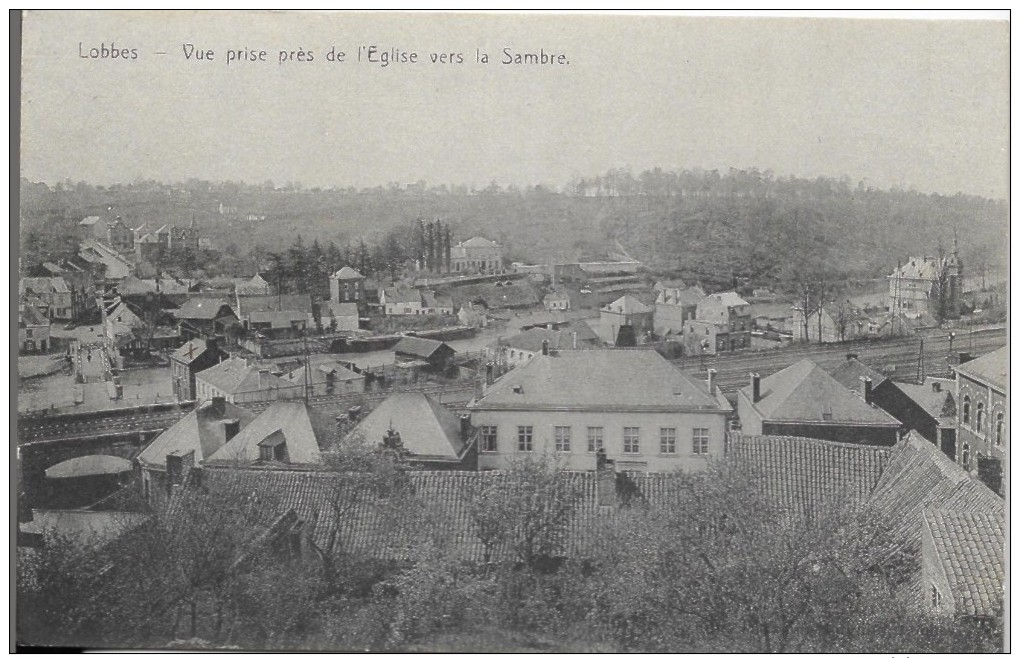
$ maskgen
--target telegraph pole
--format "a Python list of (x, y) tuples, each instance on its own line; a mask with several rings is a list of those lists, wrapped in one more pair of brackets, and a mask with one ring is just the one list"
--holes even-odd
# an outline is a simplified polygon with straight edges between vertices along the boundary
[(922, 336), (920, 340), (917, 368), (917, 384), (924, 384), (924, 341)]

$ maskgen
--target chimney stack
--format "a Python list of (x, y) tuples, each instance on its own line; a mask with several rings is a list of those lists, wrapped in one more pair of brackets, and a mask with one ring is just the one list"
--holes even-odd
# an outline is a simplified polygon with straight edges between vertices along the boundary
[(860, 377), (862, 384), (861, 390), (862, 396), (866, 404), (872, 404), (872, 379), (869, 377)]
[(225, 412), (225, 398), (221, 396), (215, 396), (211, 398), (211, 403), (210, 407), (211, 411), (218, 415), (222, 416)]
[(542, 355), (544, 356), (548, 356), (549, 354), (549, 341), (545, 338), (542, 342)]
[(494, 381), (494, 363), (490, 362), (486, 364), (485, 379), (485, 384), (487, 388), (492, 385)]
[(716, 369), (711, 368), (707, 370), (708, 375), (707, 384), (709, 393), (714, 395), (715, 391), (715, 387)]
[(240, 420), (236, 418), (227, 418), (222, 421), (224, 444), (230, 440), (239, 433), (239, 426)]
[(858, 354), (854, 353), (847, 353), (846, 356), (846, 360), (849, 361), (855, 360), (858, 358)]
[(937, 393), (941, 392), (941, 382), (937, 381), (933, 381), (932, 384), (932, 391)]
[(472, 429), (471, 422), (471, 418), (469, 414), (464, 414), (460, 416), (460, 436), (466, 445), (470, 438)]
[(615, 507), (617, 504), (617, 497), (615, 464), (607, 459), (606, 453), (604, 448), (599, 448), (596, 452), (596, 492), (598, 505), (601, 507)]
[(751, 373), (752, 399), (752, 403), (758, 403), (761, 399), (760, 385), (761, 379), (759, 373)]
[(356, 405), (348, 408), (348, 420), (352, 421), (352, 422), (357, 420), (360, 414), (361, 410), (361, 405)]

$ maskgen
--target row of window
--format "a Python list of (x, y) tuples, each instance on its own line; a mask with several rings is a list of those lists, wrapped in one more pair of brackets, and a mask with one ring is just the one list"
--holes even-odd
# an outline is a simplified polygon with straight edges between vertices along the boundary
[[(978, 402), (976, 406), (976, 411), (974, 417), (974, 424), (971, 423), (971, 400), (969, 395), (964, 395), (961, 414), (961, 419), (964, 425), (971, 427), (976, 433), (984, 435), (985, 429), (985, 406), (983, 402)], [(1004, 433), (1004, 413), (1001, 411), (996, 414), (994, 428), (994, 442), (997, 447), (1002, 445)]]
[[(678, 454), (678, 444), (677, 429), (673, 427), (660, 427), (659, 432), (659, 454), (668, 455)], [(641, 454), (641, 436), (639, 427), (624, 427), (622, 435), (622, 453), (627, 454)], [(572, 426), (554, 426), (553, 431), (555, 452), (566, 453), (572, 451)], [(709, 428), (693, 428), (690, 443), (692, 455), (707, 455), (709, 451)], [(499, 452), (498, 428), (494, 426), (481, 426), (481, 452)], [(586, 431), (586, 452), (593, 453), (604, 447), (604, 428), (600, 426), (587, 426)], [(517, 426), (517, 452), (533, 452), (534, 426)]]

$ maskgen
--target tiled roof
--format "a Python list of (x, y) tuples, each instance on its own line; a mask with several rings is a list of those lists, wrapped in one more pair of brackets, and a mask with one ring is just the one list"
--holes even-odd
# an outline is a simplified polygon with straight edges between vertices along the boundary
[(268, 294), (269, 288), (269, 284), (257, 273), (250, 279), (235, 283), (235, 290), (238, 295), (261, 295)]
[(232, 313), (233, 311), (231, 305), (227, 299), (219, 298), (191, 297), (185, 301), (175, 314), (179, 319), (190, 319), (211, 320), (216, 318), (225, 305)]
[(502, 344), (507, 347), (537, 353), (542, 352), (543, 341), (548, 341), (549, 349), (570, 349), (572, 345), (570, 337), (564, 331), (546, 329), (542, 327), (536, 327), (511, 336), (503, 340)]
[(70, 293), (69, 289), (63, 278), (59, 277), (26, 277), (19, 280), (19, 294), (24, 294), (29, 291), (37, 293)]
[(430, 339), (411, 336), (407, 336), (394, 346), (394, 351), (398, 353), (407, 354), (424, 358), (429, 358), (435, 354), (446, 343)]
[(268, 388), (281, 388), (282, 380), (270, 372), (260, 373), (265, 367), (255, 364), (249, 366), (244, 359), (232, 358), (197, 373), (196, 379), (207, 383), (224, 394), (230, 395), (255, 391)]
[(652, 309), (637, 299), (629, 295), (625, 295), (602, 308), (602, 312), (610, 312), (630, 315), (628, 314), (647, 313), (652, 312)]
[(331, 310), (335, 317), (358, 317), (359, 315), (357, 303), (351, 302), (340, 302), (342, 303), (329, 302), (328, 306), (328, 310)]
[(206, 352), (208, 346), (206, 341), (201, 339), (196, 338), (189, 341), (180, 347), (172, 353), (171, 358), (182, 363), (189, 364)]
[(348, 266), (345, 266), (333, 274), (331, 278), (343, 280), (345, 279), (356, 280), (365, 278), (360, 272)]
[(1004, 505), (1003, 500), (950, 459), (933, 444), (912, 430), (905, 438), (893, 447), (889, 462), (876, 486), (870, 501), (872, 507), (892, 528), (900, 545), (908, 550), (917, 550), (919, 546), (921, 517), (925, 509), (942, 509), (969, 512), (1001, 513)]
[(390, 395), (366, 417), (353, 431), (361, 434), (371, 444), (381, 443), (384, 436), (390, 428), (399, 433), (404, 447), (416, 456), (449, 461), (459, 461), (467, 445), (461, 434), (461, 421), (459, 417), (425, 394), (414, 392), (403, 392)]
[[(338, 382), (361, 379), (366, 377), (362, 374), (356, 373), (338, 362), (323, 361), (313, 365), (308, 370), (312, 384), (321, 384), (327, 382), (327, 373), (334, 372), (334, 381)], [(301, 366), (291, 371), (281, 378), (289, 384), (305, 385), (305, 367)]]
[(721, 305), (728, 308), (730, 307), (749, 306), (748, 302), (742, 298), (735, 292), (729, 292), (717, 293), (706, 296), (702, 301), (710, 301)]
[(1005, 533), (1003, 513), (979, 512), (965, 512), (943, 509), (925, 511), (924, 517), (932, 536), (934, 547), (945, 570), (954, 601), (956, 614), (972, 616), (992, 616), (1002, 611), (1003, 598)]
[(138, 456), (138, 460), (144, 465), (165, 469), (167, 455), (172, 454), (184, 455), (193, 450), (196, 464), (224, 444), (224, 430), (222, 421), (228, 419), (239, 419), (242, 430), (255, 417), (254, 413), (225, 401), (223, 405), (223, 411), (219, 412), (212, 401), (207, 401), (155, 438)]
[(956, 367), (957, 373), (969, 377), (978, 379), (983, 382), (991, 384), (1004, 391), (1008, 391), (1009, 381), (1009, 345)]
[(383, 292), (386, 303), (422, 303), (421, 293), (416, 289), (411, 289), (392, 287), (386, 287)]
[(235, 436), (206, 459), (205, 463), (213, 464), (218, 463), (247, 464), (258, 461), (260, 457), (260, 443), (275, 433), (280, 432), (286, 444), (286, 463), (290, 465), (313, 465), (321, 463), (320, 446), (325, 445), (332, 439), (335, 432), (334, 424), (330, 419), (311, 409), (302, 401), (278, 401), (254, 418)]
[[(883, 410), (865, 403), (861, 396), (847, 388), (810, 360), (805, 359), (760, 381), (761, 399), (753, 406), (766, 421), (780, 421), (891, 426), (900, 427), (900, 422)], [(740, 390), (750, 399), (751, 395), (751, 385)]]
[(898, 276), (905, 279), (926, 280), (933, 281), (937, 278), (938, 260), (936, 257), (917, 256), (913, 257), (893, 272), (890, 276), (890, 278)]
[(789, 512), (809, 518), (835, 509), (844, 502), (858, 509), (868, 500), (890, 457), (890, 448), (851, 444), (799, 437), (773, 436), (741, 436), (733, 439), (731, 454), (738, 468), (753, 479), (770, 501)]
[(667, 287), (660, 290), (657, 300), (657, 303), (686, 306), (696, 306), (704, 297), (703, 291), (699, 288), (675, 288)]
[(50, 321), (46, 318), (31, 304), (19, 304), (19, 327), (31, 327), (50, 326)]
[(558, 408), (648, 410), (667, 410), (671, 411), (719, 409), (721, 404), (708, 392), (705, 382), (693, 380), (653, 350), (595, 350), (591, 351), (563, 351), (554, 356), (539, 355), (501, 377), (474, 406), (481, 408)]
[(248, 317), (250, 323), (255, 324), (264, 324), (269, 323), (272, 329), (285, 328), (291, 328), (294, 323), (299, 323), (303, 321), (307, 321), (307, 314), (301, 311), (255, 311), (250, 313)]
[(855, 358), (850, 358), (839, 363), (839, 365), (828, 370), (829, 375), (849, 390), (854, 391), (860, 391), (861, 387), (860, 377), (871, 377), (873, 388), (876, 388), (888, 378), (866, 365)]
[(310, 294), (295, 294), (250, 296), (246, 297), (241, 296), (237, 297), (238, 307), (238, 316), (241, 317), (255, 312), (274, 311), (293, 311), (308, 314), (312, 313), (312, 304)]

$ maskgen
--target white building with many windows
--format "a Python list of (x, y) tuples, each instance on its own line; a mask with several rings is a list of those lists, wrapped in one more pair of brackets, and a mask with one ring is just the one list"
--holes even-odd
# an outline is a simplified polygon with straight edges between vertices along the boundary
[(572, 470), (595, 470), (595, 452), (602, 447), (618, 471), (660, 472), (703, 469), (710, 457), (723, 457), (727, 419), (732, 409), (713, 381), (693, 380), (652, 350), (608, 351), (566, 351), (553, 355), (538, 355), (501, 377), (469, 404), (473, 425), (479, 432), (479, 469), (504, 469), (516, 458), (532, 455), (556, 460), (565, 468)]

